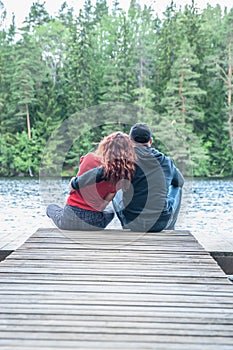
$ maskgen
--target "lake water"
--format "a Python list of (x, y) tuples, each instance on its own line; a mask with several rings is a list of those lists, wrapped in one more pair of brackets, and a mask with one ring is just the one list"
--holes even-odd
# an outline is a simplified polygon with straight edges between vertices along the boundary
[[(46, 216), (45, 211), (47, 204), (56, 202), (61, 205), (65, 203), (68, 193), (68, 189), (69, 179), (52, 180), (45, 182), (35, 178), (0, 178), (0, 215), (1, 217), (0, 238), (6, 241), (25, 239), (39, 228), (55, 228), (50, 219)], [(200, 179), (196, 180), (186, 180), (183, 193), (183, 204), (179, 220), (175, 229), (188, 229), (195, 235), (200, 237), (207, 233), (228, 235), (229, 234), (233, 235), (233, 179)], [(109, 227), (119, 225), (117, 218)]]

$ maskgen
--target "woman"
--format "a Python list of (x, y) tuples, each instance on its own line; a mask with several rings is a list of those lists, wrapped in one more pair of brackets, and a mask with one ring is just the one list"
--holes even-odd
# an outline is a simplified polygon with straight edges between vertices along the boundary
[(47, 208), (46, 215), (51, 218), (58, 228), (65, 230), (95, 230), (104, 229), (110, 223), (114, 216), (114, 212), (106, 207), (113, 198), (115, 194), (120, 188), (124, 191), (129, 187), (132, 178), (135, 171), (135, 155), (133, 146), (128, 135), (121, 132), (116, 132), (104, 137), (99, 144), (96, 152), (82, 156), (80, 160), (80, 166), (77, 176), (81, 175), (87, 171), (102, 165), (104, 170), (104, 176), (107, 181), (103, 181), (97, 184), (93, 184), (79, 190), (71, 190), (64, 209), (54, 204), (50, 204)]

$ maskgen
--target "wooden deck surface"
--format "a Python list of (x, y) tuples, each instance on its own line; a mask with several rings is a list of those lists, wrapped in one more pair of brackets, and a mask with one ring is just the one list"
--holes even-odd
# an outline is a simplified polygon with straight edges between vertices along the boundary
[(7, 349), (110, 349), (194, 350), (233, 350), (233, 285), (217, 264), (188, 231), (167, 231), (159, 233), (141, 234), (125, 231), (112, 230), (101, 232), (89, 232), (63, 233), (55, 229), (41, 229), (31, 236), (22, 246), (0, 263), (0, 349)]

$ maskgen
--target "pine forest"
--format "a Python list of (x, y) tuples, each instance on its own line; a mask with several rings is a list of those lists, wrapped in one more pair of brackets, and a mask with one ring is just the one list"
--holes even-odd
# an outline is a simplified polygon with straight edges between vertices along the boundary
[[(0, 1), (0, 110), (1, 132), (0, 177), (23, 176), (38, 176), (42, 160), (53, 173), (52, 158), (62, 162), (62, 174), (72, 176), (76, 173), (80, 156), (93, 149), (103, 136), (117, 129), (129, 133), (131, 119), (126, 115), (132, 113), (134, 121), (147, 123), (153, 130), (154, 141), (153, 146), (170, 156), (181, 166), (184, 174), (198, 176), (221, 176), (225, 177), (233, 175), (233, 103), (232, 99), (233, 83), (232, 73), (233, 65), (233, 10), (222, 9), (218, 4), (213, 8), (210, 4), (202, 10), (195, 7), (195, 1), (180, 10), (172, 0), (160, 19), (151, 7), (139, 5), (136, 0), (132, 0), (128, 10), (123, 10), (116, 0), (110, 10), (105, 0), (86, 0), (84, 7), (75, 15), (73, 9), (64, 2), (57, 14), (52, 16), (47, 12), (44, 3), (38, 1), (33, 3), (28, 14), (20, 28), (16, 28), (14, 16), (10, 26), (5, 26), (6, 14), (4, 3)], [(100, 118), (101, 122), (85, 116), (85, 111), (93, 111), (103, 115), (110, 106), (114, 106), (115, 119), (106, 117)], [(49, 140), (56, 132), (62, 124), (64, 130), (55, 137), (46, 158), (44, 151)], [(65, 159), (59, 160), (59, 150), (69, 138)], [(78, 128), (78, 132), (70, 126), (70, 119)], [(187, 149), (190, 157), (187, 162)]]

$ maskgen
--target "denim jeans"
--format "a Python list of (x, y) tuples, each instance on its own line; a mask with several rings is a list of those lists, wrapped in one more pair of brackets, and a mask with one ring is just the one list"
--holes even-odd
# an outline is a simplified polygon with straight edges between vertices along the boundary
[(62, 208), (55, 204), (50, 204), (47, 208), (46, 213), (48, 217), (52, 219), (55, 224), (59, 229), (66, 230), (79, 230), (83, 231), (90, 230), (101, 230), (105, 228), (112, 220), (114, 216), (114, 212), (110, 209), (106, 208), (103, 212), (90, 211), (71, 206), (67, 205), (63, 208)]
[(181, 187), (175, 187), (171, 185), (169, 188), (168, 196), (167, 199), (170, 204), (172, 209), (170, 214), (165, 214), (161, 213), (161, 214), (155, 223), (143, 222), (143, 212), (139, 217), (129, 223), (123, 212), (124, 207), (123, 202), (123, 194), (122, 189), (118, 191), (112, 201), (117, 216), (121, 223), (122, 227), (126, 228), (130, 228), (130, 229), (135, 231), (154, 232), (159, 232), (165, 229), (170, 230), (174, 230), (176, 221), (177, 221), (181, 205), (182, 191)]
[(182, 189), (179, 187), (170, 186), (169, 188), (168, 197), (168, 201), (171, 203), (172, 207), (172, 214), (166, 226), (166, 229), (169, 230), (174, 230), (175, 228), (176, 221), (177, 221), (180, 210), (181, 205), (182, 193)]

